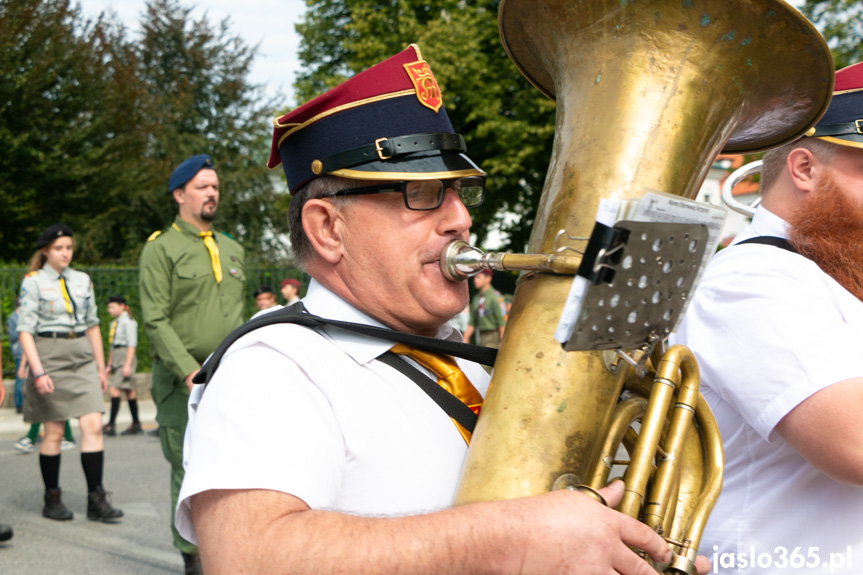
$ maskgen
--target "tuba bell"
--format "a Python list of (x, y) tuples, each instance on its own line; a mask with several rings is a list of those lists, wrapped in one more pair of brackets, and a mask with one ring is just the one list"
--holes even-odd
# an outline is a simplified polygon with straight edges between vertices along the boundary
[[(660, 344), (614, 349), (566, 352), (553, 336), (568, 295), (583, 244), (578, 238), (590, 236), (601, 199), (638, 200), (648, 189), (693, 199), (716, 154), (753, 152), (786, 143), (804, 134), (825, 112), (832, 91), (833, 67), (829, 49), (817, 30), (791, 6), (779, 0), (502, 0), (499, 10), (500, 35), (506, 51), (520, 72), (538, 89), (558, 104), (553, 152), (526, 255), (480, 257), (462, 245), (443, 255), (441, 265), (454, 280), (484, 268), (532, 270), (521, 275), (486, 400), (475, 430), (456, 497), (456, 504), (532, 496), (557, 488), (583, 485), (590, 490), (604, 486), (621, 441), (631, 451), (622, 511), (642, 520), (666, 537), (676, 557), (671, 566), (656, 567), (671, 572), (695, 572), (693, 563), (703, 528), (721, 485), (722, 451), (714, 420), (698, 391), (698, 369), (690, 351), (676, 346), (663, 354)], [(642, 422), (637, 439), (629, 424)]]

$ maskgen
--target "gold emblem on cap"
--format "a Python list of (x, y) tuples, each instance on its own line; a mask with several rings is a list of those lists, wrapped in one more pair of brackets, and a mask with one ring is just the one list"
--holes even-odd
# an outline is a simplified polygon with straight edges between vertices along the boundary
[(316, 159), (312, 161), (311, 168), (312, 172), (316, 175), (320, 175), (323, 169), (323, 166), (321, 161)]
[(808, 137), (809, 137), (813, 136), (816, 132), (816, 128), (815, 127), (811, 127), (804, 135)]

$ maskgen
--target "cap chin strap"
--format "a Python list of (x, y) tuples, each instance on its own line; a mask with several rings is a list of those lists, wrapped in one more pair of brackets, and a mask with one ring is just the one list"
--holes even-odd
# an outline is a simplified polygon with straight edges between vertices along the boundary
[(320, 175), (374, 161), (383, 161), (419, 152), (430, 151), (447, 151), (466, 152), (466, 145), (463, 138), (460, 134), (448, 133), (425, 133), (388, 138), (378, 138), (372, 144), (341, 152), (319, 161), (315, 160), (312, 165), (312, 170), (315, 175)]

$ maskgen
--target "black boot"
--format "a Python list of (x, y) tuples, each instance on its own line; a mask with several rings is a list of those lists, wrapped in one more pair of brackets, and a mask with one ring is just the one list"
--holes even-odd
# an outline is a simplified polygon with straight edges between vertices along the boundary
[(0, 542), (7, 541), (13, 537), (13, 530), (11, 526), (6, 524), (0, 524)]
[(200, 560), (200, 556), (197, 554), (182, 553), (184, 564), (184, 575), (203, 575), (203, 572)]
[(95, 491), (88, 492), (88, 506), (87, 515), (89, 520), (100, 520), (106, 522), (112, 522), (121, 518), (124, 514), (122, 510), (112, 506), (109, 501), (109, 494), (102, 486)]
[(44, 498), (45, 504), (43, 511), (43, 516), (53, 520), (69, 520), (73, 519), (73, 512), (64, 505), (61, 498), (61, 488), (46, 489)]
[(143, 430), (140, 423), (132, 423), (127, 429), (123, 431), (120, 435), (125, 436), (142, 434)]

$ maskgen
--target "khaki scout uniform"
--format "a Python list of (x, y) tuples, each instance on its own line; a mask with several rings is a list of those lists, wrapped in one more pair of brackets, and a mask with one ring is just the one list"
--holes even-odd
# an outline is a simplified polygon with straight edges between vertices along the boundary
[(474, 326), (475, 332), (478, 336), (478, 343), (483, 346), (497, 348), (500, 342), (500, 333), (499, 328), (504, 327), (506, 323), (505, 314), (505, 303), (501, 294), (489, 285), (485, 290), (474, 295), (471, 304), (470, 326)]
[(131, 367), (131, 374), (128, 378), (123, 376), (123, 368), (126, 358), (128, 347), (138, 348), (138, 322), (131, 317), (127, 311), (123, 311), (112, 323), (109, 333), (110, 338), (111, 358), (110, 364), (111, 370), (111, 385), (122, 390), (134, 390), (134, 384), (133, 378), (137, 367), (137, 357), (133, 357)]
[[(244, 322), (245, 274), (243, 248), (226, 234), (216, 232), (213, 236), (218, 247), (223, 281), (216, 283), (209, 252), (197, 227), (177, 217), (169, 229), (152, 235), (143, 249), (140, 260), (140, 288), (143, 322), (154, 357), (152, 372), (152, 396), (156, 405), (163, 451), (171, 466), (172, 509), (176, 508), (177, 497), (183, 476), (182, 449), (187, 417), (188, 392), (184, 380), (187, 375), (194, 372), (228, 334)], [(183, 553), (196, 553), (196, 547), (182, 538), (175, 529), (173, 512), (171, 518), (175, 546)]]
[(37, 351), (45, 372), (50, 375), (55, 387), (54, 393), (42, 395), (37, 392), (32, 371), (27, 381), (27, 398), (24, 404), (24, 420), (29, 423), (51, 421), (61, 421), (95, 412), (105, 412), (97, 368), (94, 360), (92, 347), (86, 335), (86, 329), (99, 325), (92, 282), (87, 274), (67, 267), (62, 274), (69, 300), (68, 305), (63, 295), (59, 273), (46, 263), (41, 269), (26, 275), (21, 284), (18, 332), (30, 332), (34, 337)]

